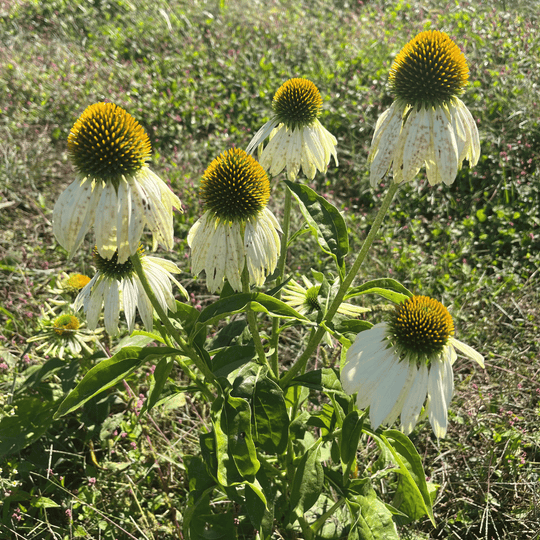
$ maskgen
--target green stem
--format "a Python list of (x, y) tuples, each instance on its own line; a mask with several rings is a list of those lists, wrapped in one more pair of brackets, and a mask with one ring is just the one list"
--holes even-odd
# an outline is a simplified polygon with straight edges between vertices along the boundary
[[(184, 355), (191, 359), (196, 366), (203, 374), (208, 382), (212, 382), (216, 379), (206, 364), (199, 356), (196, 352), (178, 332), (171, 322), (155, 295), (147, 279), (138, 254), (130, 255), (130, 259), (142, 285), (144, 290), (160, 320), (170, 336), (175, 340)], [(214, 396), (206, 386), (203, 386), (205, 393), (209, 399), (214, 400)], [(193, 374), (190, 370), (186, 372), (193, 381)]]
[[(276, 280), (276, 285), (280, 285), (283, 281), (285, 270), (287, 255), (287, 248), (290, 230), (290, 219), (292, 204), (292, 195), (290, 189), (286, 186), (285, 195), (284, 214), (282, 232), (280, 257), (278, 263), (278, 274)], [(272, 332), (270, 344), (270, 350), (273, 352), (270, 361), (274, 375), (279, 376), (278, 344), (279, 338), (279, 327), (280, 321), (277, 317), (272, 320)], [(282, 295), (280, 290), (275, 297), (279, 299)]]
[[(246, 312), (246, 316), (256, 351), (258, 355), (261, 365), (266, 365), (272, 373), (271, 367), (269, 366), (259, 332), (255, 314), (249, 306)], [(249, 294), (251, 291), (249, 281), (249, 273), (246, 265), (241, 275), (243, 292)]]
[[(345, 295), (356, 276), (376, 236), (395, 194), (399, 188), (399, 184), (392, 183), (375, 218), (369, 233), (365, 240), (359, 253), (351, 269), (341, 284), (337, 293), (324, 318), (325, 323), (331, 321), (342, 302)], [(307, 345), (305, 350), (288, 372), (284, 374), (279, 383), (282, 388), (286, 388), (290, 382), (306, 365), (310, 357), (318, 345), (324, 334), (325, 330), (321, 325), (318, 330), (311, 337)]]
[(311, 525), (311, 529), (312, 533), (316, 534), (321, 527), (326, 523), (329, 517), (333, 515), (338, 508), (344, 504), (346, 499), (342, 496), (335, 504), (316, 521)]

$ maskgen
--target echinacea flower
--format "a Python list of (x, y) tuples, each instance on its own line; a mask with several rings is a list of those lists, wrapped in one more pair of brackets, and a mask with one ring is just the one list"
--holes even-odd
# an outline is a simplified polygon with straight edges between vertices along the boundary
[[(301, 314), (312, 320), (318, 318), (320, 314), (326, 312), (326, 308), (325, 304), (329, 298), (321, 295), (321, 283), (314, 284), (306, 277), (302, 275), (302, 279), (304, 283), (305, 287), (301, 285), (293, 279), (289, 281), (282, 291), (281, 299)], [(342, 302), (336, 312), (349, 317), (356, 317), (361, 314), (369, 311), (369, 309), (346, 302)], [(321, 340), (327, 345), (332, 345), (331, 333), (325, 332)]]
[[(130, 334), (134, 330), (135, 312), (137, 308), (146, 329), (152, 332), (153, 324), (153, 308), (150, 300), (147, 295), (130, 259), (123, 263), (118, 263), (118, 256), (115, 252), (110, 259), (103, 258), (95, 248), (93, 255), (97, 271), (95, 275), (79, 294), (74, 303), (74, 308), (77, 312), (83, 306), (90, 329), (96, 329), (103, 306), (105, 329), (112, 337), (118, 333), (118, 326), (120, 309), (123, 309)], [(163, 310), (167, 311), (176, 312), (176, 304), (172, 289), (172, 283), (176, 284), (187, 299), (186, 291), (173, 275), (180, 272), (179, 268), (172, 262), (159, 258), (145, 255), (141, 247), (134, 256), (139, 257), (143, 270), (151, 288)]]
[(72, 313), (67, 312), (60, 315), (56, 315), (53, 309), (46, 305), (47, 309), (40, 320), (41, 329), (38, 333), (28, 339), (28, 343), (40, 343), (34, 350), (44, 356), (58, 357), (62, 360), (67, 352), (72, 356), (79, 356), (83, 350), (89, 354), (92, 354), (93, 350), (90, 345), (97, 342), (99, 330), (96, 332), (88, 330), (85, 326), (84, 321)]
[(249, 275), (249, 283), (259, 287), (263, 285), (266, 277), (275, 270), (280, 251), (280, 241), (278, 233), (281, 229), (273, 213), (266, 207), (270, 194), (268, 175), (257, 161), (241, 149), (231, 149), (215, 158), (205, 171), (201, 184), (201, 196), (206, 208), (205, 214), (191, 227), (188, 236), (188, 243), (192, 251), (192, 272), (196, 275), (205, 270), (207, 288), (212, 292), (220, 291), (226, 278), (234, 290), (238, 291), (242, 290), (242, 274), (246, 264)]
[(445, 437), (447, 429), (447, 412), (454, 388), (452, 366), (456, 359), (456, 350), (484, 367), (484, 358), (467, 345), (455, 339), (453, 321), (447, 309), (440, 302), (425, 296), (414, 296), (397, 305), (388, 323), (381, 323), (359, 334), (347, 352), (346, 363), (341, 372), (341, 379), (344, 390), (350, 395), (357, 394), (356, 403), (359, 408), (369, 407), (370, 422), (373, 429), (377, 429), (381, 424), (392, 425), (400, 415), (402, 429), (407, 435), (415, 428), (425, 402), (424, 415), (427, 415), (437, 438)]
[(294, 78), (285, 82), (278, 90), (273, 99), (274, 116), (256, 133), (245, 151), (250, 154), (270, 135), (270, 139), (259, 158), (261, 166), (273, 176), (278, 175), (286, 166), (288, 179), (295, 180), (301, 168), (307, 179), (313, 179), (317, 170), (325, 174), (332, 154), (337, 167), (338, 163), (336, 149), (337, 139), (323, 127), (318, 118), (322, 110), (322, 98), (315, 84), (304, 78)]
[(53, 293), (58, 294), (78, 294), (81, 289), (88, 284), (91, 278), (83, 274), (76, 273), (72, 273), (68, 274), (64, 272), (62, 272), (56, 281), (56, 286), (52, 290)]
[(465, 105), (458, 97), (467, 83), (469, 71), (465, 57), (456, 44), (445, 33), (434, 30), (422, 32), (407, 44), (396, 57), (392, 65), (389, 78), (390, 88), (395, 97), (393, 104), (378, 119), (372, 141), (368, 160), (370, 164), (370, 181), (373, 188), (392, 169), (394, 182), (398, 183), (411, 181), (425, 163), (428, 181), (432, 186), (441, 183), (452, 184), (465, 159), (473, 166), (478, 162), (480, 154), (480, 143), (476, 123)]
[[(305, 287), (301, 285), (293, 279), (287, 283), (283, 289), (281, 298), (286, 303), (298, 311), (300, 314), (305, 316), (323, 310), (321, 303), (325, 300), (319, 296), (320, 294), (321, 284), (314, 284), (306, 277), (303, 274), (301, 277), (304, 283)], [(345, 302), (342, 302), (337, 311), (338, 313), (352, 317), (355, 317), (370, 310), (366, 308)]]
[(181, 202), (158, 176), (150, 170), (146, 164), (151, 154), (150, 141), (143, 127), (127, 112), (113, 103), (96, 103), (85, 110), (72, 128), (68, 138), (68, 150), (78, 172), (77, 177), (60, 196), (54, 207), (53, 220), (53, 231), (58, 241), (69, 253), (71, 257), (80, 245), (91, 226), (95, 229), (97, 250), (102, 257), (109, 259), (118, 251), (118, 262), (123, 263), (137, 251), (145, 225), (153, 232), (153, 250), (159, 243), (167, 249), (173, 248), (173, 208), (181, 209)]

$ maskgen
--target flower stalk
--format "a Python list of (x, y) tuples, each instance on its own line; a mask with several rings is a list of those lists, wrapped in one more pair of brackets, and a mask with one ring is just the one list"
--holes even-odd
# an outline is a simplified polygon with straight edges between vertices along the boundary
[[(354, 263), (351, 269), (341, 284), (336, 295), (331, 304), (324, 318), (324, 322), (332, 320), (342, 302), (345, 295), (357, 274), (376, 236), (386, 214), (395, 195), (399, 188), (399, 184), (395, 183), (391, 183), (370, 230)], [(321, 325), (315, 333), (312, 333), (307, 345), (303, 353), (284, 376), (280, 380), (280, 386), (285, 389), (292, 379), (305, 368), (307, 362), (325, 334), (325, 328)]]
[[(151, 303), (161, 322), (169, 334), (182, 350), (185, 355), (191, 359), (196, 366), (203, 374), (208, 382), (214, 382), (215, 378), (212, 372), (201, 359), (194, 349), (183, 339), (173, 325), (157, 299), (147, 279), (137, 254), (130, 256), (130, 260)], [(215, 398), (209, 389), (203, 385), (204, 393), (211, 401)], [(185, 370), (188, 376), (193, 380), (193, 372), (190, 370)]]

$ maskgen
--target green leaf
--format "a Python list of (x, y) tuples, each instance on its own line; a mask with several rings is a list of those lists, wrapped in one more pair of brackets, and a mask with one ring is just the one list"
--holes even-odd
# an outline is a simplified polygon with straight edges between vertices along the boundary
[(341, 459), (344, 464), (348, 464), (355, 459), (359, 441), (362, 434), (363, 422), (363, 417), (360, 417), (358, 411), (353, 411), (347, 415), (343, 422), (340, 447), (341, 453)]
[(239, 346), (241, 345), (235, 345), (226, 348), (218, 352), (212, 359), (212, 371), (216, 377), (226, 377), (231, 373), (238, 369), (243, 365), (248, 363), (256, 357), (255, 347), (251, 345)]
[(360, 485), (359, 494), (351, 496), (346, 500), (351, 516), (351, 532), (357, 536), (349, 536), (352, 538), (357, 538), (360, 540), (399, 540), (399, 536), (397, 532), (396, 526), (392, 518), (392, 513), (388, 510), (383, 502), (379, 500), (368, 479)]
[(412, 519), (416, 520), (427, 514), (434, 526), (436, 526), (433, 513), (431, 496), (425, 478), (425, 474), (420, 456), (415, 447), (408, 437), (398, 430), (385, 430), (381, 436), (382, 441), (387, 445), (399, 467), (400, 479), (393, 503), (396, 508), (405, 513)]
[(31, 506), (35, 508), (57, 508), (62, 506), (51, 499), (47, 497), (41, 496), (36, 499), (32, 498), (30, 501)]
[(0, 421), (0, 457), (19, 451), (40, 438), (47, 430), (52, 423), (54, 411), (56, 407), (56, 402), (44, 402), (40, 399), (35, 397), (24, 397), (13, 402), (15, 413), (13, 416), (4, 416)]
[(274, 519), (274, 501), (276, 494), (277, 487), (273, 483), (269, 481), (264, 470), (260, 469), (254, 483), (246, 483), (245, 494), (245, 505), (248, 516), (254, 528), (258, 530), (262, 539), (269, 539), (273, 531)]
[(244, 312), (250, 307), (255, 311), (261, 311), (267, 313), (276, 317), (303, 320), (308, 320), (287, 304), (271, 296), (261, 293), (241, 293), (221, 299), (207, 307), (201, 312), (197, 323), (194, 328), (193, 332), (197, 333), (203, 325), (213, 325), (225, 318), (234, 314)]
[(259, 447), (264, 451), (271, 454), (281, 454), (286, 450), (289, 436), (289, 418), (282, 389), (273, 381), (266, 377), (258, 380), (253, 397), (255, 438)]
[(383, 278), (369, 281), (360, 286), (349, 289), (344, 298), (344, 300), (365, 294), (377, 294), (397, 304), (413, 296), (413, 293), (407, 289), (397, 281), (390, 278)]
[(63, 401), (55, 414), (54, 418), (58, 418), (78, 408), (94, 396), (113, 386), (126, 377), (146, 362), (152, 359), (181, 354), (179, 350), (167, 347), (128, 347), (123, 349), (110, 358), (103, 360), (90, 370), (76, 387)]
[(248, 402), (244, 399), (228, 395), (219, 397), (212, 405), (212, 423), (214, 428), (218, 466), (217, 471), (217, 476), (219, 483), (225, 486), (230, 486), (241, 482), (245, 479), (252, 481), (260, 466), (251, 432), (251, 409)]
[(303, 517), (304, 513), (312, 507), (317, 501), (322, 491), (324, 480), (324, 472), (320, 456), (320, 445), (322, 441), (320, 438), (316, 443), (303, 454), (296, 469), (291, 488), (290, 499), (290, 503), (291, 511), (298, 517)]
[(336, 262), (337, 268), (342, 277), (345, 273), (345, 267), (344, 258), (349, 253), (349, 248), (347, 228), (344, 220), (338, 209), (323, 197), (319, 195), (312, 189), (305, 185), (285, 180), (285, 182), (296, 198), (299, 204), (300, 209), (310, 228), (316, 237), (320, 247), (326, 253), (332, 256)]
[(165, 357), (161, 359), (158, 363), (154, 371), (152, 378), (147, 400), (145, 402), (141, 410), (141, 414), (151, 409), (155, 406), (159, 399), (169, 375), (174, 365), (174, 359)]
[(329, 392), (343, 392), (339, 376), (336, 370), (329, 368), (322, 368), (322, 369), (310, 371), (300, 376), (296, 377), (291, 381), (291, 385), (298, 384), (315, 390)]
[(289, 418), (284, 394), (281, 388), (275, 382), (268, 378), (268, 369), (254, 362), (243, 367), (238, 373), (233, 385), (232, 395), (243, 398), (252, 403), (253, 417), (254, 439), (258, 447), (268, 453), (275, 454), (280, 454), (285, 451), (289, 437)]
[(213, 514), (210, 504), (210, 494), (214, 488), (210, 487), (200, 496), (194, 496), (190, 493), (189, 502), (183, 516), (183, 532), (185, 540), (235, 540), (237, 536), (232, 512), (225, 512), (218, 514)]

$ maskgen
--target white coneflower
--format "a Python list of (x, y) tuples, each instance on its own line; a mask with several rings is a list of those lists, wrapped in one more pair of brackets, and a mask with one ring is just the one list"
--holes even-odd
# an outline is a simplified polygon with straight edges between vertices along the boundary
[[(302, 315), (306, 315), (323, 310), (321, 303), (325, 299), (320, 299), (319, 296), (321, 285), (312, 283), (308, 278), (303, 275), (301, 277), (304, 283), (305, 287), (301, 285), (293, 279), (287, 283), (282, 292), (282, 300), (298, 311)], [(370, 311), (370, 309), (345, 302), (342, 302), (337, 311), (338, 313), (352, 317), (355, 317), (363, 313)]]
[(205, 270), (207, 288), (212, 292), (220, 291), (226, 278), (234, 290), (238, 291), (242, 290), (241, 275), (246, 264), (249, 272), (250, 284), (262, 286), (267, 276), (273, 272), (276, 266), (280, 251), (280, 241), (278, 233), (281, 229), (274, 215), (266, 207), (270, 194), (269, 180), (265, 171), (255, 159), (240, 149), (231, 149), (217, 157), (205, 171), (201, 184), (201, 196), (206, 208), (204, 215), (193, 225), (188, 235), (188, 243), (192, 251), (192, 271), (196, 275)]
[(85, 326), (84, 322), (80, 320), (77, 316), (71, 313), (65, 313), (57, 316), (51, 308), (47, 305), (48, 309), (44, 314), (40, 321), (41, 329), (38, 333), (27, 340), (30, 343), (39, 343), (34, 350), (44, 356), (58, 357), (62, 360), (67, 352), (72, 356), (79, 356), (83, 350), (88, 354), (92, 354), (93, 350), (90, 345), (98, 339), (99, 329), (97, 332), (89, 331)]
[[(118, 327), (120, 308), (124, 310), (129, 332), (134, 330), (135, 312), (137, 307), (146, 330), (151, 331), (153, 327), (153, 307), (134, 268), (132, 263), (129, 259), (123, 263), (118, 263), (118, 257), (116, 253), (109, 259), (101, 257), (102, 256), (94, 249), (94, 259), (97, 269), (96, 274), (78, 295), (74, 303), (75, 311), (84, 308), (90, 330), (96, 328), (103, 306), (105, 328), (112, 337), (118, 333)], [(140, 257), (140, 261), (149, 284), (163, 310), (167, 311), (176, 312), (176, 304), (172, 289), (173, 282), (178, 286), (184, 296), (188, 297), (185, 290), (172, 274), (179, 273), (179, 268), (172, 262), (156, 257), (146, 256), (140, 247), (136, 255)]]
[(146, 166), (151, 152), (150, 141), (144, 129), (129, 113), (112, 103), (97, 103), (87, 108), (72, 128), (68, 138), (68, 152), (78, 171), (77, 179), (63, 192), (54, 207), (53, 220), (53, 231), (59, 243), (72, 255), (80, 245), (91, 226), (95, 229), (97, 250), (102, 257), (110, 259), (117, 250), (119, 263), (123, 263), (137, 250), (145, 225), (153, 232), (153, 249), (159, 243), (167, 249), (173, 248), (173, 208), (181, 209), (181, 203), (162, 180)]
[[(324, 304), (328, 299), (320, 296), (321, 284), (314, 284), (306, 277), (302, 275), (302, 279), (304, 283), (305, 287), (294, 280), (289, 281), (282, 291), (281, 299), (296, 310), (302, 315), (314, 320), (318, 317), (321, 312), (325, 312), (325, 308)], [(345, 302), (342, 302), (338, 308), (337, 313), (350, 317), (356, 317), (370, 310), (366, 308)], [(330, 346), (333, 344), (330, 332), (325, 332), (321, 340), (326, 344)]]
[(419, 34), (404, 47), (393, 62), (389, 78), (390, 88), (395, 97), (394, 103), (378, 119), (372, 141), (369, 159), (370, 167), (370, 181), (374, 188), (392, 167), (394, 183), (411, 181), (425, 163), (429, 184), (434, 185), (443, 182), (449, 185), (453, 182), (465, 158), (472, 167), (477, 164), (480, 154), (480, 144), (477, 126), (468, 109), (458, 97), (467, 83), (469, 71), (465, 57), (458, 47), (445, 33), (437, 31), (426, 31)]
[(331, 154), (337, 167), (336, 138), (324, 128), (318, 119), (322, 110), (322, 100), (319, 90), (311, 81), (301, 78), (294, 78), (285, 82), (278, 90), (273, 99), (274, 116), (254, 135), (246, 150), (250, 154), (270, 135), (270, 140), (259, 158), (262, 167), (273, 176), (278, 175), (286, 166), (288, 179), (295, 180), (301, 168), (307, 179), (313, 179), (317, 170), (326, 174)]
[(349, 395), (357, 393), (357, 407), (362, 408), (370, 407), (370, 421), (373, 429), (377, 429), (381, 424), (390, 425), (401, 415), (401, 428), (407, 435), (413, 430), (421, 414), (422, 407), (426, 401), (424, 414), (428, 416), (435, 435), (439, 438), (445, 436), (447, 429), (447, 411), (454, 390), (452, 365), (456, 359), (456, 350), (484, 367), (484, 358), (470, 347), (454, 338), (454, 324), (448, 311), (440, 302), (425, 296), (414, 296), (397, 305), (388, 323), (381, 323), (359, 334), (347, 352), (347, 361), (341, 372), (342, 386)]

